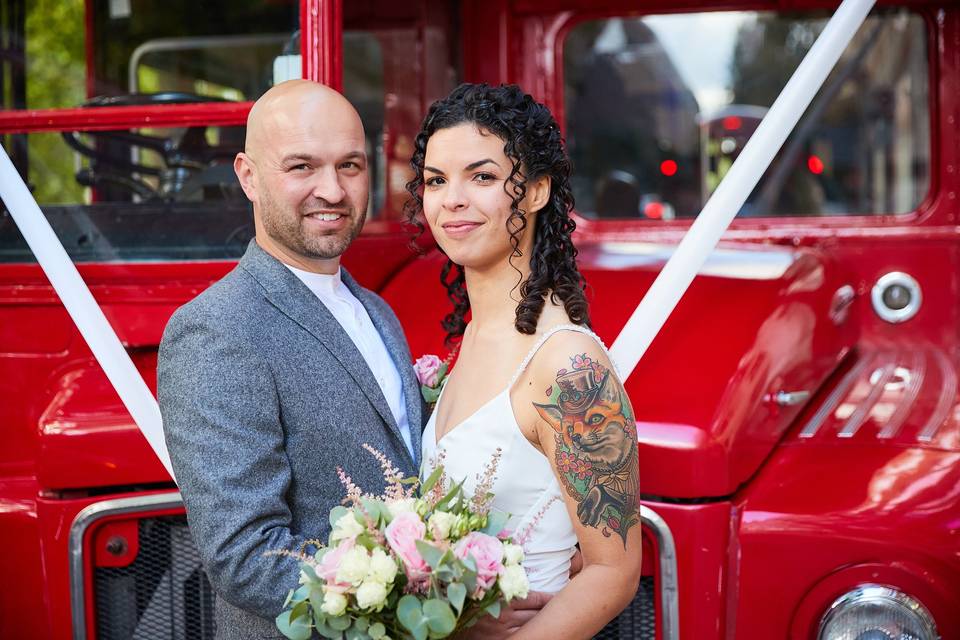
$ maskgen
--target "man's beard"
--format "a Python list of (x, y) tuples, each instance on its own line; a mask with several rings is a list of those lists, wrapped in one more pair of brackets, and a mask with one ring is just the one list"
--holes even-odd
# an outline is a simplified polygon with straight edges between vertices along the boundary
[[(361, 232), (365, 218), (365, 210), (358, 214), (351, 206), (332, 205), (322, 200), (318, 200), (306, 203), (297, 212), (283, 211), (276, 201), (268, 196), (262, 199), (262, 224), (268, 235), (277, 243), (302, 256), (313, 259), (330, 259), (340, 256)], [(305, 214), (317, 210), (339, 213), (347, 218), (348, 225), (334, 233), (324, 235), (307, 233), (304, 228)]]

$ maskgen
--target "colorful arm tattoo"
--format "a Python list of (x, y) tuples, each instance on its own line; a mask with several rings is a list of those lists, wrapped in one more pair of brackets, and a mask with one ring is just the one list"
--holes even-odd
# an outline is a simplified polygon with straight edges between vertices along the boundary
[(546, 390), (550, 403), (534, 405), (543, 419), (554, 428), (556, 444), (555, 462), (566, 491), (578, 502), (577, 515), (583, 525), (600, 529), (607, 538), (616, 532), (626, 545), (627, 531), (639, 521), (637, 439), (635, 423), (628, 399), (620, 383), (604, 366), (581, 353), (571, 359), (572, 370), (562, 369), (556, 375), (556, 383)]

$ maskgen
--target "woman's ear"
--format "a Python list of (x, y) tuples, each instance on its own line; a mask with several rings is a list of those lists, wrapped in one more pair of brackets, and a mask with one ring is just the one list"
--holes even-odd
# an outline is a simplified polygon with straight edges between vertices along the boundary
[(526, 184), (526, 202), (527, 206), (524, 208), (527, 213), (535, 213), (545, 207), (549, 201), (551, 186), (551, 179), (548, 174)]

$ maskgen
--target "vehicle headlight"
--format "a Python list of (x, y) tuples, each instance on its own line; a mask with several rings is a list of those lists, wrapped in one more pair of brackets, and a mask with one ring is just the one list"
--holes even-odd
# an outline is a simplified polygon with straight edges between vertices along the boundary
[(818, 640), (939, 640), (934, 620), (924, 606), (914, 598), (892, 588), (876, 585), (863, 585), (839, 597), (826, 612), (821, 622)]

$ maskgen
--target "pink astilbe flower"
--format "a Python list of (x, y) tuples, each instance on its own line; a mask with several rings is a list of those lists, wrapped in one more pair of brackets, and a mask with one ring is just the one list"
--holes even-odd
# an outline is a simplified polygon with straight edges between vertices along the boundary
[(471, 510), (482, 515), (489, 512), (491, 499), (490, 494), (496, 479), (496, 474), (500, 459), (502, 455), (502, 450), (499, 446), (493, 454), (482, 472), (477, 474), (477, 482), (474, 494), (471, 503)]
[(514, 539), (515, 544), (524, 547), (530, 536), (538, 524), (545, 516), (550, 507), (556, 502), (559, 502), (560, 498), (555, 495), (548, 500), (525, 526), (519, 530)]
[(386, 486), (383, 497), (389, 501), (402, 500), (413, 496), (415, 489), (415, 485), (404, 486), (401, 481), (404, 479), (404, 474), (383, 453), (366, 443), (362, 443), (362, 447), (374, 456), (380, 463)]
[(346, 491), (346, 495), (342, 503), (349, 503), (355, 506), (360, 504), (361, 499), (363, 495), (361, 490), (343, 470), (339, 465), (336, 470), (340, 481)]
[[(445, 469), (427, 495), (422, 496), (429, 506), (431, 511), (439, 501), (445, 496), (448, 480)], [(433, 470), (444, 465), (446, 454), (446, 450), (440, 450), (436, 456), (433, 456), (429, 459), (427, 469)]]

